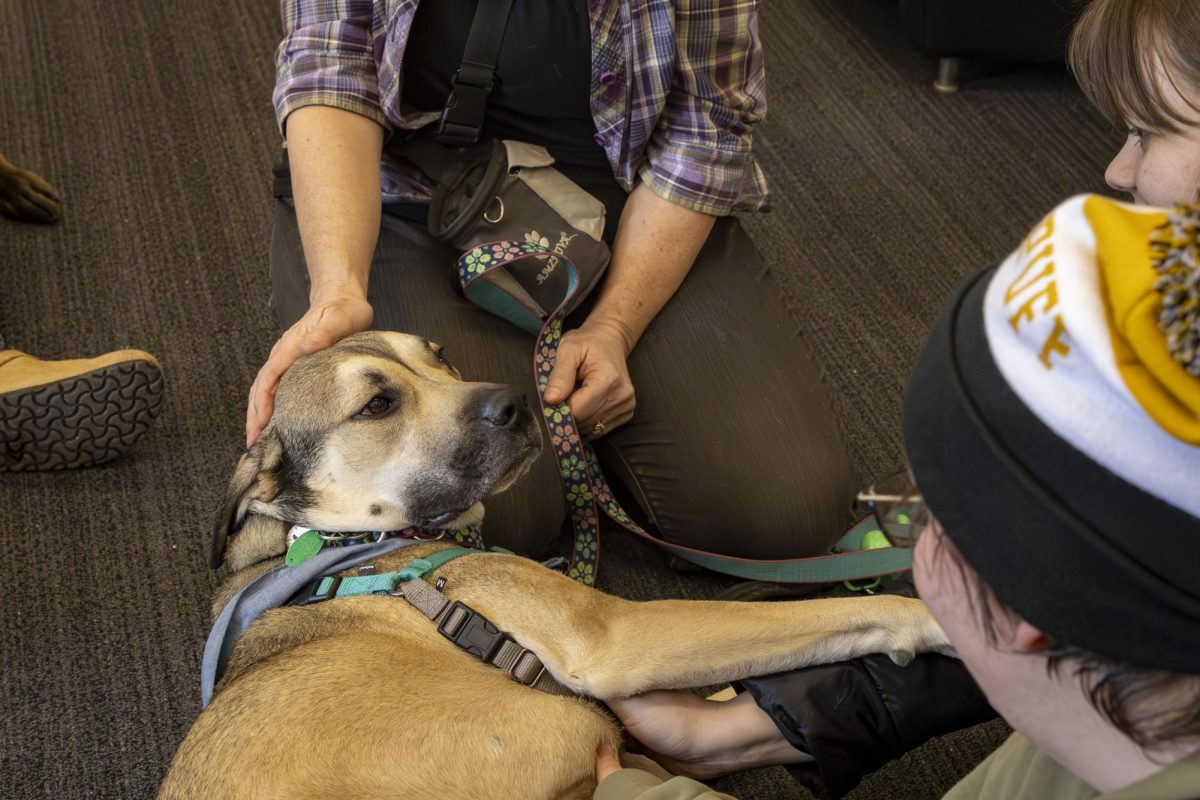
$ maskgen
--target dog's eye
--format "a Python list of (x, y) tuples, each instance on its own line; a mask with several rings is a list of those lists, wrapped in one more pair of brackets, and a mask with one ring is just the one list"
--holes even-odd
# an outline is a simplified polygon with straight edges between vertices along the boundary
[(444, 346), (438, 345), (431, 345), (431, 348), (435, 356), (439, 363), (448, 364)]
[(355, 415), (358, 417), (378, 416), (385, 413), (391, 409), (393, 401), (383, 395), (376, 395)]

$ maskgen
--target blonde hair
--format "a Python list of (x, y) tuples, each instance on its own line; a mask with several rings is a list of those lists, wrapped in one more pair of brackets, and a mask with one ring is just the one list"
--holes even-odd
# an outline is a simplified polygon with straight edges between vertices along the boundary
[[(1132, 123), (1158, 131), (1175, 132), (1200, 123), (1200, 102), (1189, 98), (1189, 87), (1193, 96), (1200, 92), (1200, 3), (1195, 0), (1093, 0), (1082, 13), (1071, 34), (1068, 53), (1069, 64), (1086, 96), (1099, 111), (1114, 124), (1123, 128)], [(1161, 81), (1166, 81), (1178, 91), (1195, 116), (1169, 103), (1164, 96)]]

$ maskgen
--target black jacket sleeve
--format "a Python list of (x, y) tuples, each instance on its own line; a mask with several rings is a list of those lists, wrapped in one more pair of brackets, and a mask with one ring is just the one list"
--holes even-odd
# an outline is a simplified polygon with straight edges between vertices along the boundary
[[(936, 654), (920, 655), (905, 667), (898, 666), (883, 654), (740, 681), (740, 689), (749, 692), (793, 746), (813, 756), (816, 763), (789, 768), (794, 777), (820, 796), (839, 798), (853, 789), (865, 775), (934, 737), (992, 719), (997, 716), (959, 659)], [(888, 593), (912, 595), (911, 583), (899, 580), (887, 589)]]
[(920, 656), (906, 667), (899, 667), (884, 655), (874, 656), (742, 681), (742, 688), (751, 693), (761, 708), (770, 715), (786, 739), (795, 747), (814, 756), (815, 764), (792, 768), (793, 776), (823, 795), (838, 798), (852, 790), (865, 775), (936, 736), (989, 720), (997, 716), (959, 660), (933, 654)]

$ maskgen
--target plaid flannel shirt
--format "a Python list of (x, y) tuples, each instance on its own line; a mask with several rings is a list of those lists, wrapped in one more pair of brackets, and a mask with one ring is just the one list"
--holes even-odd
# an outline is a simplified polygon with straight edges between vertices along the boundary
[[(757, 0), (588, 0), (593, 43), (591, 106), (597, 141), (604, 149), (617, 181), (629, 192), (640, 178), (660, 196), (685, 207), (721, 217), (737, 210), (765, 210), (768, 200), (764, 178), (751, 153), (752, 129), (766, 112), (763, 53), (757, 27)], [(335, 106), (376, 120), (390, 134), (418, 129), (438, 119), (441, 112), (421, 112), (402, 106), (402, 61), (418, 0), (280, 0), (284, 38), (278, 48), (274, 102), (281, 131), (290, 112), (309, 105)], [(429, 191), (385, 154), (381, 177), (384, 202), (428, 200)]]

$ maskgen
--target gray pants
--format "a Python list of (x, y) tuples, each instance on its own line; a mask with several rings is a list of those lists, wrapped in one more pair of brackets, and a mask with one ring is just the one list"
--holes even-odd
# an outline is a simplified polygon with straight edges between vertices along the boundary
[[(673, 542), (728, 555), (768, 559), (813, 555), (827, 548), (844, 530), (855, 483), (818, 368), (767, 277), (767, 266), (736, 218), (720, 218), (680, 290), (650, 325), (628, 361), (638, 406), (631, 422), (595, 442), (609, 481), (622, 483), (660, 535)], [(421, 225), (385, 213), (368, 283), (375, 328), (416, 334), (445, 346), (448, 357), (468, 380), (499, 382), (523, 389), (536, 406), (532, 367), (533, 337), (507, 322), (477, 308), (462, 297), (453, 271), (457, 251), (432, 239)], [(486, 501), (485, 540), (521, 553), (540, 555), (561, 530), (565, 509), (557, 465), (547, 449), (528, 475), (507, 492)], [(308, 280), (294, 209), (288, 200), (278, 200), (271, 251), (272, 303), (279, 324), (286, 329), (307, 310)], [(578, 325), (587, 313), (586, 303), (567, 322)]]

